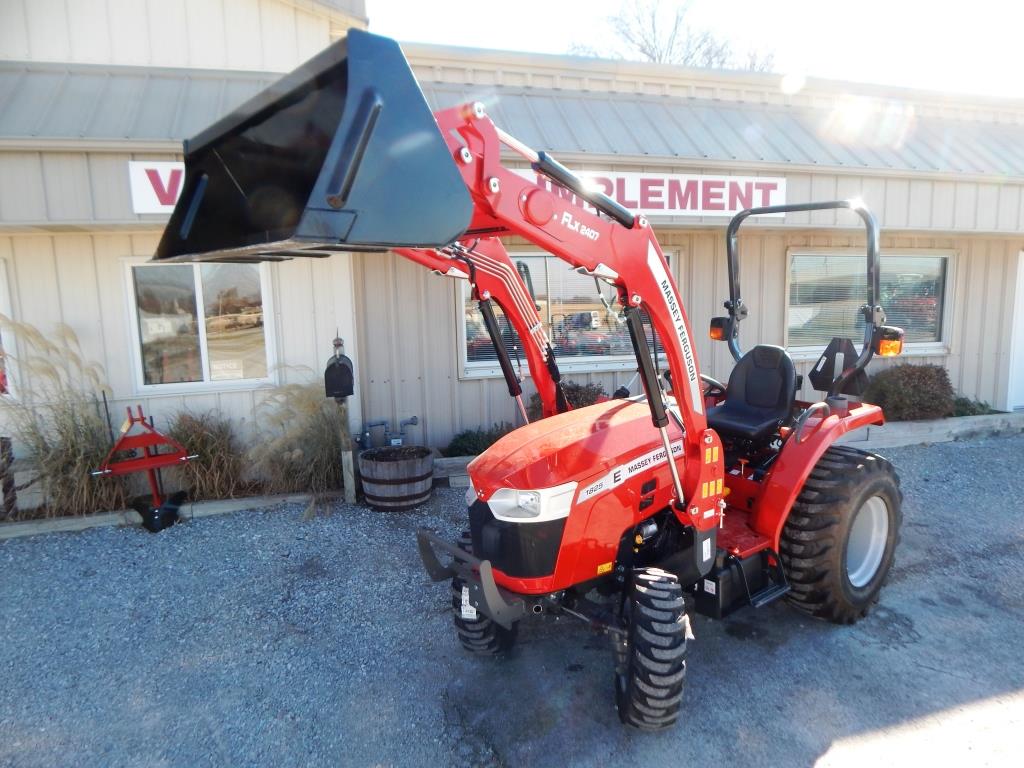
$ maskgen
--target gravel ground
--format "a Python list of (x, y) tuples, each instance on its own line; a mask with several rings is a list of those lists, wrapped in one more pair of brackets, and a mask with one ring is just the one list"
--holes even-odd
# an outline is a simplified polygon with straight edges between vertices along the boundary
[(1016, 764), (1024, 744), (1024, 669), (1019, 652), (1024, 620), (1023, 436), (890, 450), (905, 490), (905, 525), (892, 581), (873, 615), (852, 628), (808, 620), (783, 604), (743, 611), (720, 623), (696, 616), (683, 720), (670, 732), (648, 736), (622, 729), (614, 712), (607, 641), (566, 620), (525, 625), (515, 654), (505, 661), (477, 660), (462, 654), (451, 628), (447, 587), (429, 584), (418, 561), (413, 531), (423, 525), (455, 537), (464, 516), (461, 490), (438, 490), (430, 505), (412, 513), (386, 515), (340, 504), (309, 521), (297, 505), (196, 520), (155, 536), (138, 529), (105, 529), (0, 541), (0, 765), (156, 766), (245, 765), (714, 765), (792, 765), (882, 762)]

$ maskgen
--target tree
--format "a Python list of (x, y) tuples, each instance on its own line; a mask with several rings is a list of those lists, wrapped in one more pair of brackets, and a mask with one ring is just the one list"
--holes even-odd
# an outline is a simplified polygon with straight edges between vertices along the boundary
[[(737, 57), (728, 40), (715, 36), (711, 31), (694, 29), (688, 22), (689, 2), (671, 2), (664, 4), (659, 0), (636, 0), (624, 3), (618, 14), (608, 20), (612, 31), (625, 50), (611, 51), (613, 57), (644, 60), (652, 62), (696, 67), (738, 69), (757, 71), (771, 71), (774, 55), (750, 51), (745, 56)], [(601, 55), (591, 48), (575, 45), (569, 50), (579, 55)]]

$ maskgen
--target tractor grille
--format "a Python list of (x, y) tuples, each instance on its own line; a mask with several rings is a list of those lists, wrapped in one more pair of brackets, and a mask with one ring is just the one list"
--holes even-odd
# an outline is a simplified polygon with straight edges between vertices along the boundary
[(477, 500), (469, 508), (470, 524), (474, 554), (477, 558), (490, 560), (493, 567), (510, 576), (521, 578), (533, 578), (550, 576), (554, 571), (565, 525), (565, 519), (536, 523), (512, 523), (495, 519), (486, 502)]

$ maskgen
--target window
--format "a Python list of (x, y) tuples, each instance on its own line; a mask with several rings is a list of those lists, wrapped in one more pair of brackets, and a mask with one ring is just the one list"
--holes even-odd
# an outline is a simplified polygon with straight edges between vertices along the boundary
[(139, 265), (131, 267), (141, 366), (141, 381), (145, 386), (158, 385), (267, 379), (269, 370), (267, 339), (264, 326), (264, 269), (255, 264), (190, 264), (186, 265)]
[[(566, 262), (553, 256), (513, 254), (512, 259), (531, 292), (560, 367), (563, 371), (580, 370), (608, 370), (635, 367), (635, 359), (628, 331), (621, 317), (613, 288), (602, 281), (578, 273)], [(464, 328), (465, 370), (467, 375), (492, 375), (497, 373), (496, 355), (479, 310), (467, 283), (462, 282)], [(497, 306), (493, 305), (506, 346), (514, 363), (518, 354), (526, 373), (526, 363), (519, 338)], [(648, 323), (648, 342), (654, 345), (654, 335)], [(613, 309), (608, 309), (602, 301), (602, 296)]]
[[(863, 337), (863, 318), (859, 311), (866, 299), (866, 257), (843, 254), (791, 254), (788, 318), (788, 343), (790, 347), (818, 347), (826, 345), (834, 337), (850, 338), (857, 344)], [(894, 254), (881, 256), (880, 290), (879, 302), (886, 311), (887, 323), (905, 329), (907, 343), (941, 342), (948, 257), (939, 255), (912, 255)]]

